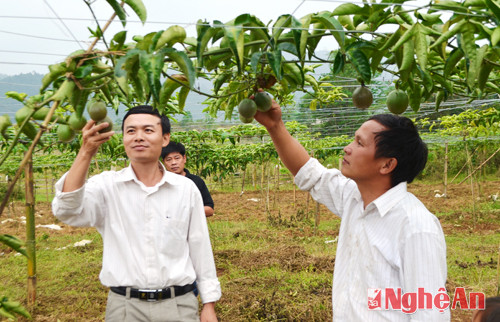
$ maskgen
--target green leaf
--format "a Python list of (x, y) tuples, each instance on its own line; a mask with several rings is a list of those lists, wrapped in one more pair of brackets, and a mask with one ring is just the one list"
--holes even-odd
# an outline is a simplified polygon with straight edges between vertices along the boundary
[(255, 73), (257, 72), (258, 63), (259, 63), (261, 58), (264, 53), (262, 52), (255, 52), (251, 57), (250, 64), (252, 72)]
[(424, 85), (424, 87), (429, 93), (432, 92), (434, 85), (432, 78), (429, 73), (419, 66), (417, 66), (418, 71), (419, 69), (420, 74), (420, 78), (421, 78)]
[(234, 25), (239, 25), (252, 28), (249, 28), (254, 40), (263, 40), (267, 42), (270, 38), (267, 32), (267, 28), (265, 24), (255, 16), (250, 14), (243, 14), (235, 18)]
[(281, 67), (281, 63), (282, 57), (281, 50), (278, 49), (273, 52), (267, 52), (266, 55), (270, 65), (277, 80), (280, 81), (282, 78)]
[(461, 21), (455, 24), (453, 28), (449, 30), (444, 33), (433, 43), (431, 45), (429, 48), (431, 50), (445, 41), (447, 41), (458, 33), (466, 23), (466, 21), (465, 20), (461, 20)]
[(491, 0), (485, 0), (485, 2), (487, 6), (493, 13), (497, 19), (498, 20), (500, 20), (500, 7), (495, 1)]
[(290, 26), (292, 18), (292, 16), (288, 14), (286, 14), (278, 17), (277, 21), (274, 23), (272, 36), (275, 41), (278, 39), (285, 29), (285, 28)]
[(493, 47), (498, 45), (500, 42), (500, 25), (493, 30), (493, 31), (491, 35), (491, 44)]
[(1, 236), (0, 234), (0, 241), (14, 250), (22, 254), (22, 255), (27, 256), (26, 250), (22, 248), (25, 244), (25, 242), (14, 236), (6, 234), (2, 234)]
[(112, 39), (110, 45), (110, 50), (115, 51), (120, 50), (123, 46), (124, 42), (125, 43), (127, 31), (125, 30), (124, 30), (115, 34)]
[(336, 75), (343, 71), (345, 63), (345, 55), (343, 54), (339, 51), (338, 50), (335, 56), (332, 73), (333, 72), (334, 75)]
[(309, 32), (308, 30), (311, 23), (311, 20), (312, 14), (308, 14), (303, 18), (301, 20), (301, 24), (302, 30), (300, 35), (299, 52), (298, 50), (299, 56), (298, 55), (300, 62), (301, 60), (301, 65), (304, 66), (304, 64), (306, 48), (308, 40)]
[(416, 30), (415, 25), (416, 27), (416, 24), (407, 29), (406, 31), (393, 47), (390, 50), (394, 52), (396, 50), (407, 41), (414, 36)]
[(79, 79), (83, 78), (91, 74), (93, 69), (93, 65), (89, 64), (85, 64), (87, 65), (83, 65), (76, 69), (75, 73), (74, 71), (74, 76)]
[(427, 37), (423, 31), (421, 29), (421, 25), (422, 24), (418, 23), (415, 26), (415, 32), (414, 36), (415, 42), (415, 51), (419, 65), (425, 70), (427, 68), (428, 54), (428, 48)]
[(318, 22), (323, 24), (330, 32), (334, 37), (341, 48), (343, 48), (345, 44), (345, 34), (343, 26), (338, 22), (338, 20), (333, 17), (330, 12), (324, 11), (312, 16), (311, 23), (316, 23)]
[[(403, 71), (407, 71), (411, 70), (414, 60), (414, 42), (413, 40), (409, 40), (403, 44), (403, 55), (401, 65), (399, 68), (400, 73), (401, 72)], [(405, 73), (405, 77), (400, 80), (405, 81), (406, 81), (409, 74), (410, 73)]]
[(224, 28), (225, 36), (228, 41), (229, 46), (235, 58), (239, 74), (242, 72), (244, 63), (244, 34), (241, 26), (236, 26), (226, 25)]
[(434, 3), (431, 3), (431, 9), (439, 11), (440, 10), (450, 10), (456, 12), (467, 12), (467, 8), (463, 7), (461, 3), (450, 0), (435, 0)]
[(149, 86), (151, 93), (157, 102), (161, 101), (160, 100), (160, 95), (161, 85), (160, 78), (164, 63), (164, 55), (160, 53), (154, 55), (152, 54), (142, 53), (140, 56), (140, 62), (141, 68), (145, 71), (147, 78), (147, 82)]
[(442, 24), (441, 18), (441, 14), (434, 14), (436, 15), (422, 13), (418, 11), (415, 14), (415, 16), (419, 19), (423, 20), (424, 22), (432, 25), (435, 24)]
[(165, 48), (161, 51), (177, 64), (181, 70), (186, 76), (188, 80), (190, 87), (193, 87), (196, 79), (196, 73), (194, 65), (185, 52), (181, 51), (177, 51), (176, 49), (172, 48)]
[(217, 34), (218, 31), (223, 30), (220, 28), (214, 28), (210, 26), (206, 23), (202, 23), (200, 19), (197, 24), (198, 30), (197, 45), (196, 50), (197, 58), (199, 66), (203, 66), (203, 55), (210, 39)]
[(178, 94), (178, 102), (179, 110), (182, 112), (185, 106), (186, 101), (188, 94), (190, 90), (189, 88), (183, 86), (180, 90)]
[(446, 60), (444, 68), (444, 77), (448, 77), (451, 73), (455, 67), (458, 62), (463, 58), (464, 54), (464, 53), (461, 48), (458, 47), (453, 50), (452, 51)]
[(20, 102), (23, 102), (27, 95), (26, 93), (20, 93), (13, 91), (7, 91), (9, 92), (5, 92), (5, 96), (16, 100)]
[(357, 14), (368, 15), (369, 13), (369, 7), (365, 6), (364, 7), (360, 7), (352, 3), (343, 3), (335, 8), (332, 13), (332, 15), (338, 16), (345, 15), (353, 15)]
[(141, 21), (143, 26), (147, 19), (147, 11), (142, 1), (143, 0), (124, 0), (125, 4), (127, 4), (134, 11)]
[(297, 53), (297, 49), (294, 44), (287, 42), (281, 42), (283, 43), (279, 43), (277, 47), (279, 50), (287, 52), (292, 54), (298, 57), (300, 55)]
[(114, 11), (121, 21), (123, 26), (125, 27), (126, 23), (126, 14), (124, 10), (116, 0), (105, 0), (109, 3), (107, 4), (110, 4)]
[(350, 59), (350, 60), (354, 67), (365, 82), (366, 83), (370, 83), (371, 79), (371, 70), (370, 65), (368, 59), (364, 53), (361, 50), (357, 49), (353, 49), (355, 50), (352, 50), (347, 53)]

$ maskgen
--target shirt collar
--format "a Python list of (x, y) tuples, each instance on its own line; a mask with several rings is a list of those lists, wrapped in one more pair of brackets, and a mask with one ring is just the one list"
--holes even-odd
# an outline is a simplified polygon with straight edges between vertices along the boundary
[(381, 217), (383, 217), (397, 204), (402, 200), (405, 195), (407, 191), (407, 182), (401, 182), (399, 184), (385, 192), (385, 193), (372, 202), (376, 207)]
[[(134, 181), (138, 183), (140, 182), (137, 177), (131, 165), (129, 163), (129, 166), (125, 168), (118, 172), (118, 176), (116, 180), (119, 181), (125, 182), (126, 181)], [(163, 172), (163, 176), (159, 183), (158, 182), (157, 186), (163, 185), (165, 183), (173, 184), (177, 184), (179, 181), (179, 177), (183, 177), (176, 174), (167, 171), (163, 164), (160, 162), (157, 163), (161, 166)]]

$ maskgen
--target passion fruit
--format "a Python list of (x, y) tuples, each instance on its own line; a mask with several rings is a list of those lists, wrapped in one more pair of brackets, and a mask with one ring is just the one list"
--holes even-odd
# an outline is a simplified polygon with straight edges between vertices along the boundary
[(257, 106), (254, 100), (248, 98), (244, 98), (240, 103), (238, 107), (238, 110), (241, 116), (248, 118), (252, 117), (256, 114), (257, 108)]
[(75, 131), (79, 131), (86, 125), (87, 121), (87, 120), (83, 115), (80, 117), (78, 117), (76, 113), (72, 113), (68, 120), (68, 125)]
[(389, 93), (386, 102), (386, 104), (389, 110), (390, 111), (395, 114), (400, 114), (404, 112), (407, 108), (409, 104), (409, 100), (408, 96), (405, 91), (404, 91), (400, 89), (395, 89)]
[(66, 143), (70, 142), (74, 139), (76, 134), (74, 130), (68, 125), (64, 124), (60, 124), (57, 128), (57, 134), (59, 141)]
[(96, 125), (98, 125), (102, 123), (107, 122), (108, 124), (109, 125), (105, 128), (99, 131), (99, 133), (103, 133), (111, 131), (113, 128), (113, 122), (109, 116), (106, 116), (105, 118), (97, 122)]
[(354, 92), (353, 91), (352, 99), (354, 106), (360, 109), (365, 109), (369, 107), (373, 102), (373, 96), (371, 92), (366, 86), (363, 85), (357, 88), (356, 88)]
[(254, 117), (248, 117), (250, 118), (245, 117), (240, 114), (239, 117), (241, 121), (241, 122), (246, 123), (251, 123), (254, 119)]
[(254, 95), (254, 100), (256, 104), (258, 110), (262, 112), (267, 112), (271, 107), (272, 103), (272, 99), (270, 95), (268, 93), (264, 92), (259, 92)]
[(107, 115), (107, 109), (106, 104), (102, 101), (96, 101), (96, 102), (88, 106), (88, 112), (91, 119), (97, 122), (103, 120)]

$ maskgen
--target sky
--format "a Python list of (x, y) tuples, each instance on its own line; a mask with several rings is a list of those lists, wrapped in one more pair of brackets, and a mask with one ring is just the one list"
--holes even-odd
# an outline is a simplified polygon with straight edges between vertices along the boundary
[[(87, 27), (95, 29), (96, 24), (88, 7), (83, 0), (18, 0), (14, 1), (2, 1), (2, 8), (0, 15), (0, 74), (10, 75), (33, 72), (44, 74), (48, 72), (47, 65), (63, 61), (68, 54), (78, 49), (87, 49), (92, 40)], [(331, 11), (343, 1), (321, 0), (316, 1), (306, 0), (253, 0), (249, 1), (233, 0), (183, 0), (179, 1), (159, 0), (143, 0), (148, 12), (147, 22), (144, 26), (132, 10), (127, 10), (129, 15), (126, 27), (129, 41), (133, 35), (144, 35), (150, 32), (163, 30), (176, 23), (186, 28), (188, 36), (196, 37), (194, 25), (199, 18), (212, 22), (216, 20), (226, 22), (244, 13), (249, 13), (254, 15), (266, 24), (275, 21), (282, 14), (292, 14), (299, 19), (307, 14), (326, 10)], [(112, 9), (105, 0), (94, 0), (91, 6), (102, 27), (112, 14)], [(116, 18), (104, 35), (110, 38), (116, 33), (125, 29)], [(335, 44), (333, 39), (320, 41), (318, 50), (331, 50)], [(102, 44), (96, 48), (104, 49)]]

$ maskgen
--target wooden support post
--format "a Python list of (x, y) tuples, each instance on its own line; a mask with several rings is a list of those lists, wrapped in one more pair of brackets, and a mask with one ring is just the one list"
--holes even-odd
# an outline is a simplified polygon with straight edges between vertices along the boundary
[(36, 260), (35, 237), (35, 220), (34, 216), (35, 208), (34, 183), (32, 158), (30, 154), (25, 166), (25, 185), (26, 199), (25, 206), (26, 228), (26, 245), (28, 273), (27, 282), (27, 297), (29, 306), (33, 306), (36, 302)]

